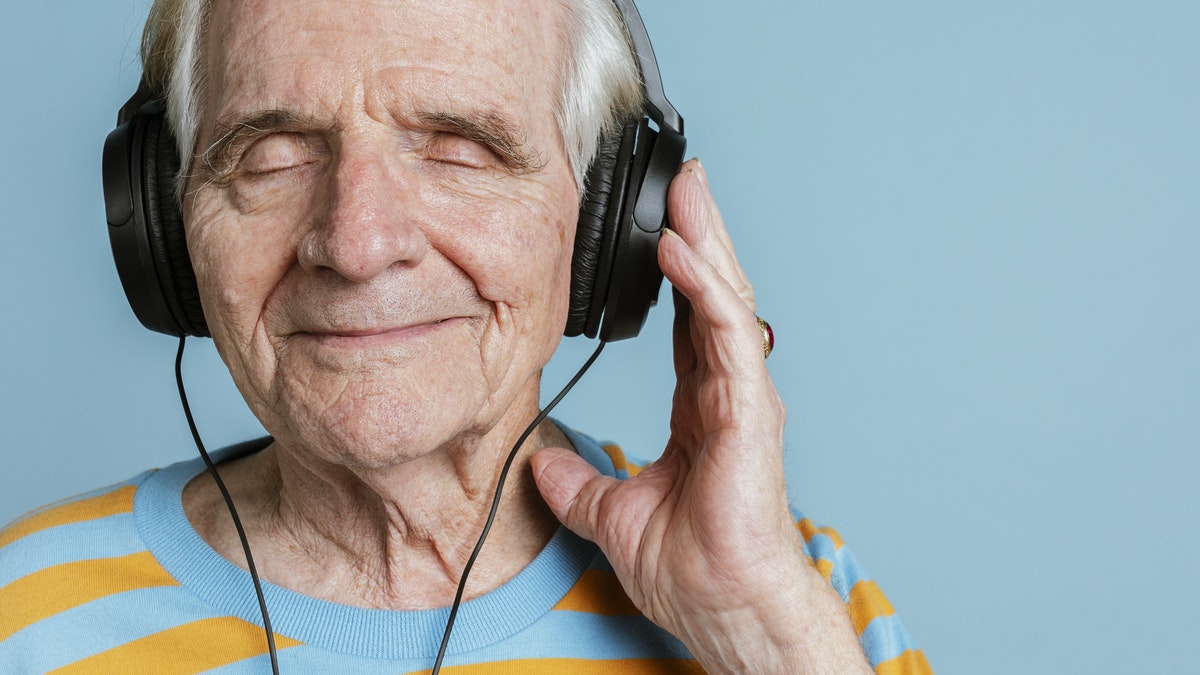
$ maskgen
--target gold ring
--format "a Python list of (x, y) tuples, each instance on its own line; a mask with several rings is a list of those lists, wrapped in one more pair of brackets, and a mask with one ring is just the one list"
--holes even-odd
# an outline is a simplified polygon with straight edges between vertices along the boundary
[(772, 328), (765, 320), (760, 317), (756, 316), (757, 323), (762, 334), (763, 346), (763, 355), (764, 359), (769, 357), (773, 350), (774, 344), (774, 334)]

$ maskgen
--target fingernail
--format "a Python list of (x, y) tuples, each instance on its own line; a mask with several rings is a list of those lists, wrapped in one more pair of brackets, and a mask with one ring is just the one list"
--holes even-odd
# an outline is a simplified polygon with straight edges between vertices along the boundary
[(671, 239), (681, 244), (686, 248), (687, 244), (678, 233), (673, 230), (669, 228), (664, 228), (663, 231), (662, 238)]

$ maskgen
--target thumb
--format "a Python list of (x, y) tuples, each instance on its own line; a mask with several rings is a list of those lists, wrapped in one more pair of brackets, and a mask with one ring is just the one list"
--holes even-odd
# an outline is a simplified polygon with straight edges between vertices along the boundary
[(595, 536), (600, 496), (617, 483), (616, 479), (601, 475), (597, 469), (573, 452), (560, 448), (546, 448), (534, 455), (531, 460), (534, 479), (541, 494), (554, 514), (563, 524), (581, 537), (595, 541)]

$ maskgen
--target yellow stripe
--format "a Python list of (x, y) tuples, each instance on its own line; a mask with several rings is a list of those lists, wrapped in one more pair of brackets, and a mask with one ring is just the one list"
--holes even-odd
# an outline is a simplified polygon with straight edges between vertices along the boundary
[(613, 464), (615, 469), (619, 471), (623, 470), (627, 472), (629, 477), (637, 476), (641, 472), (644, 467), (629, 462), (621, 449), (617, 444), (603, 446), (603, 450), (608, 454)]
[(932, 675), (933, 672), (923, 652), (919, 650), (909, 650), (896, 657), (881, 663), (874, 668), (877, 675)]
[(819, 573), (824, 577), (826, 581), (832, 583), (832, 575), (835, 565), (831, 560), (825, 559), (817, 559), (814, 564)]
[(165, 572), (148, 551), (123, 557), (89, 560), (62, 564), (47, 568), (21, 578), (0, 589), (0, 605), (4, 610), (0, 615), (0, 642), (24, 627), (53, 615), (110, 595), (143, 588), (177, 586), (178, 582)]
[(72, 502), (37, 513), (15, 523), (9, 528), (0, 533), (0, 548), (28, 535), (56, 526), (97, 519), (113, 515), (132, 512), (135, 486), (127, 486), (102, 495)]
[(633, 616), (641, 614), (625, 593), (614, 573), (597, 570), (587, 570), (567, 594), (553, 609), (584, 612), (608, 616)]
[[(188, 623), (144, 637), (53, 671), (52, 675), (124, 675), (130, 673), (153, 673), (157, 675), (188, 675), (206, 671), (267, 653), (267, 643), (262, 628), (233, 617), (222, 617)], [(301, 644), (294, 640), (276, 634), (276, 648), (280, 650)]]
[(66, 563), (47, 568), (21, 578), (0, 589), (0, 605), (4, 610), (0, 615), (0, 642), (26, 626), (56, 614), (110, 595), (143, 588), (177, 586), (178, 582), (166, 573), (148, 551), (127, 556)]
[(840, 549), (843, 545), (843, 541), (839, 534), (833, 528), (827, 527), (818, 527), (806, 518), (796, 522), (796, 526), (800, 531), (806, 543), (814, 536), (818, 534), (823, 534), (828, 536), (833, 542), (836, 549)]
[[(566, 672), (575, 675), (703, 675), (704, 671), (697, 662), (691, 660), (673, 659), (628, 659), (606, 660), (574, 659), (549, 659), (527, 659), (442, 668), (441, 672), (448, 675), (561, 675)], [(423, 669), (407, 675), (429, 672)]]
[(882, 592), (874, 581), (866, 580), (860, 580), (851, 589), (848, 603), (848, 609), (857, 634), (861, 634), (873, 619), (894, 614), (894, 609), (890, 602)]

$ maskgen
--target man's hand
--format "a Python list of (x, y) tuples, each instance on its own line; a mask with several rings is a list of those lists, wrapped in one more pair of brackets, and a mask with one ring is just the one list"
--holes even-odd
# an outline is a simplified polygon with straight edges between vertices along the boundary
[(597, 543), (610, 561), (628, 596), (647, 617), (681, 639), (709, 672), (870, 672), (841, 600), (809, 563), (787, 506), (782, 455), (785, 409), (765, 366), (752, 289), (739, 264), (698, 160), (686, 162), (671, 186), (668, 199), (672, 231), (665, 232), (659, 246), (659, 263), (675, 290), (674, 361), (677, 379), (669, 440), (661, 458), (633, 478), (622, 482), (602, 475), (575, 454), (556, 448), (542, 450), (532, 461), (539, 490), (560, 521), (576, 533)]

